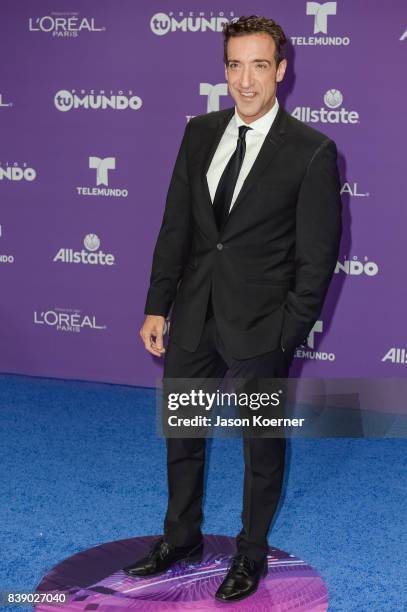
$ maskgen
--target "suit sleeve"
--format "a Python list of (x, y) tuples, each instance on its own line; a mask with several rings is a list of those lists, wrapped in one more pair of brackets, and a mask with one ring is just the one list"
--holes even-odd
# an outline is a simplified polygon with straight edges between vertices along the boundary
[(154, 251), (149, 287), (144, 312), (146, 314), (167, 316), (177, 291), (178, 283), (182, 275), (190, 245), (190, 238), (191, 234), (190, 227), (191, 222), (190, 191), (186, 164), (190, 122), (185, 129), (183, 137), (173, 171), (166, 199), (166, 204), (161, 226)]
[(314, 153), (309, 163), (300, 188), (297, 204), (296, 223), (296, 271), (294, 288), (288, 293), (284, 307), (284, 317), (281, 340), (281, 344), (284, 349), (292, 350), (305, 340), (319, 316), (337, 261), (342, 229), (341, 212), (340, 183), (337, 165), (337, 149), (334, 141), (326, 138)]

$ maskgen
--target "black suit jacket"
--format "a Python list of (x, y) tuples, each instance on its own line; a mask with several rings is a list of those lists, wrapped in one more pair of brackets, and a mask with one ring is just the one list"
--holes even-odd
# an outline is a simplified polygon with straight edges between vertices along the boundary
[(189, 352), (197, 348), (204, 323), (209, 293), (212, 285), (213, 307), (220, 335), (233, 357), (244, 359), (275, 349), (280, 345), (290, 351), (304, 341), (318, 317), (337, 261), (341, 230), (341, 206), (336, 145), (327, 136), (295, 119), (280, 106), (276, 118), (242, 187), (221, 233), (217, 231), (206, 176), (207, 170), (226, 127), (234, 112), (232, 108), (194, 117), (187, 124), (170, 182), (164, 215), (154, 252), (150, 283), (144, 314), (167, 316), (174, 301), (170, 332), (174, 341)]

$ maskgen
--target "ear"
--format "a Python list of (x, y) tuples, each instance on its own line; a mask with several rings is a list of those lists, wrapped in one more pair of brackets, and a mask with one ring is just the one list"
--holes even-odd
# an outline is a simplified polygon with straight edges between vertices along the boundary
[(225, 78), (225, 79), (228, 83), (228, 77), (227, 66), (228, 65), (224, 64)]
[(282, 59), (279, 64), (277, 68), (276, 75), (276, 80), (277, 82), (281, 82), (283, 80), (287, 66), (287, 61), (286, 59)]

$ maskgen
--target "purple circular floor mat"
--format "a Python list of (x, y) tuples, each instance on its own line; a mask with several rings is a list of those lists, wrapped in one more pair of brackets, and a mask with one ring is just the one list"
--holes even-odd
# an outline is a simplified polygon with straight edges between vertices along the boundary
[(152, 611), (174, 610), (197, 611), (215, 610), (257, 612), (309, 611), (324, 612), (328, 609), (328, 596), (324, 582), (316, 571), (300, 559), (276, 548), (270, 547), (268, 557), (268, 575), (260, 583), (257, 592), (240, 602), (224, 603), (214, 600), (214, 593), (224, 578), (231, 557), (236, 551), (234, 538), (218, 535), (206, 535), (203, 559), (200, 563), (188, 565), (177, 564), (164, 573), (150, 578), (130, 578), (121, 569), (147, 553), (152, 543), (158, 536), (139, 537), (106, 543), (74, 555), (62, 561), (43, 578), (37, 587), (37, 591), (65, 591), (68, 595), (67, 604), (37, 605), (35, 611), (67, 610), (94, 610), (105, 612), (126, 609)]

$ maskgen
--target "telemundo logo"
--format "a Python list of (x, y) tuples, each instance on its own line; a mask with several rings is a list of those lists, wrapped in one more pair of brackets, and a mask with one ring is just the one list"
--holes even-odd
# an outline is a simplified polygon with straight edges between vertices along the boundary
[[(205, 82), (201, 82), (199, 85), (199, 95), (207, 98), (206, 103), (206, 111), (207, 113), (219, 111), (220, 109), (220, 96), (227, 96), (228, 92), (227, 83), (219, 83), (213, 84)], [(196, 115), (186, 115), (187, 122)]]
[(323, 333), (323, 320), (317, 320), (314, 325), (309, 334), (306, 341), (306, 347), (304, 344), (297, 348), (294, 355), (295, 358), (311, 360), (323, 361), (327, 361), (331, 362), (335, 361), (336, 357), (335, 353), (318, 350), (316, 350), (316, 334), (320, 334)]
[(350, 44), (350, 40), (349, 36), (328, 35), (328, 25), (331, 21), (327, 17), (336, 16), (337, 12), (337, 2), (332, 1), (321, 3), (309, 0), (306, 4), (306, 15), (313, 17), (313, 32), (314, 36), (291, 36), (292, 45), (301, 46), (346, 46)]
[(109, 171), (116, 170), (116, 157), (111, 157), (101, 158), (97, 156), (90, 156), (88, 159), (88, 168), (96, 170), (96, 187), (80, 186), (76, 186), (77, 193), (82, 196), (92, 196), (115, 197), (128, 197), (128, 190), (125, 188), (109, 187)]
[(292, 116), (301, 121), (306, 123), (355, 124), (359, 122), (359, 113), (355, 111), (350, 111), (343, 107), (340, 108), (343, 102), (343, 96), (340, 90), (336, 89), (330, 89), (325, 92), (323, 99), (324, 103), (327, 108), (313, 109), (310, 107), (298, 106), (291, 112)]

